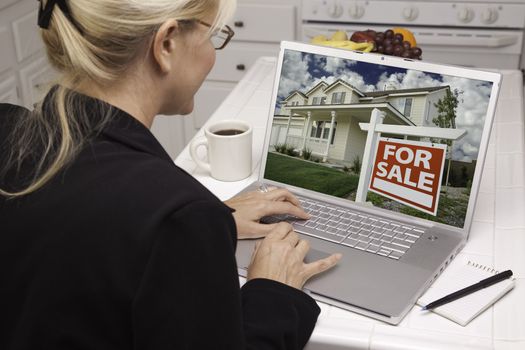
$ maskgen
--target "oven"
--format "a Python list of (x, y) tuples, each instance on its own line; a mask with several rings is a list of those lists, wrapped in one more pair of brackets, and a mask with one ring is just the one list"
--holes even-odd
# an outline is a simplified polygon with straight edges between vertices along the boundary
[(354, 31), (370, 29), (381, 31), (394, 27), (405, 27), (414, 33), (418, 46), (423, 49), (422, 59), (429, 61), (467, 66), (506, 69), (520, 69), (525, 67), (523, 53), (523, 40), (525, 24), (525, 0), (502, 0), (498, 1), (474, 0), (449, 1), (433, 0), (385, 0), (381, 1), (369, 0), (302, 0), (302, 40), (309, 42), (312, 37), (321, 34), (330, 37), (335, 31), (344, 30), (350, 36)]

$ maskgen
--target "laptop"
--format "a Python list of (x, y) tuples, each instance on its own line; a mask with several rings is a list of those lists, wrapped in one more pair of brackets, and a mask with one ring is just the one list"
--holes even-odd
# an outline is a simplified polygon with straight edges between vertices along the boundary
[[(471, 225), (499, 89), (501, 76), (496, 73), (377, 54), (350, 51), (294, 42), (282, 42), (277, 65), (258, 181), (243, 191), (274, 186), (288, 188), (313, 217), (307, 221), (285, 216), (263, 218), (264, 222), (288, 221), (312, 247), (305, 260), (312, 261), (340, 251), (344, 256), (336, 267), (308, 281), (303, 289), (316, 300), (393, 324), (398, 324), (425, 291), (466, 243)], [(240, 274), (245, 277), (256, 240), (240, 240), (236, 255)]]

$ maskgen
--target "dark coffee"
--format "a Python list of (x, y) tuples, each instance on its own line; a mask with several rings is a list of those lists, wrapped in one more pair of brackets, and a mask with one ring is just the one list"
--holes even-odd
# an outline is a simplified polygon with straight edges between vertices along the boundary
[(222, 130), (219, 130), (214, 132), (215, 135), (225, 136), (229, 136), (238, 135), (243, 133), (246, 131), (235, 129), (226, 129)]

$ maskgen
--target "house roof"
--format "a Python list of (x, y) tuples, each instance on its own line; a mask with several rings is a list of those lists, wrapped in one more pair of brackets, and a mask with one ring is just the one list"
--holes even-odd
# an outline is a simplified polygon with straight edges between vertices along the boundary
[(342, 84), (351, 89), (355, 91), (358, 95), (363, 96), (365, 96), (365, 94), (355, 87), (341, 79), (337, 79), (337, 80), (326, 88), (325, 91), (326, 92), (331, 89), (340, 84)]
[(400, 94), (406, 94), (420, 92), (431, 92), (449, 88), (449, 86), (440, 86), (438, 87), (427, 87), (421, 88), (405, 89), (387, 90), (370, 92), (366, 92), (364, 95), (367, 97), (374, 97), (387, 96), (393, 94), (399, 95)]
[(321, 86), (322, 86), (326, 88), (329, 85), (326, 83), (327, 82), (321, 81), (313, 87), (308, 91), (306, 92), (306, 96), (310, 95), (313, 92)]
[(288, 96), (282, 101), (284, 102), (289, 100), (293, 95), (298, 94), (302, 97), (306, 99), (309, 98), (306, 95), (299, 91), (295, 90), (291, 92), (289, 96)]
[(340, 84), (344, 85), (349, 88), (354, 90), (356, 93), (362, 97), (368, 97), (372, 98), (392, 95), (393, 94), (399, 95), (400, 94), (423, 93), (428, 93), (444, 89), (448, 89), (450, 88), (447, 84), (446, 86), (430, 87), (417, 88), (407, 89), (401, 89), (387, 90), (368, 92), (362, 92), (357, 88), (341, 79), (337, 79), (335, 82), (329, 85), (326, 82), (322, 81), (317, 84), (312, 88), (305, 93), (295, 90), (291, 92), (289, 96), (284, 99), (283, 102), (288, 101), (293, 95), (298, 94), (303, 98), (307, 99), (309, 94), (310, 94), (320, 86), (324, 84), (325, 88), (324, 93), (331, 89)]

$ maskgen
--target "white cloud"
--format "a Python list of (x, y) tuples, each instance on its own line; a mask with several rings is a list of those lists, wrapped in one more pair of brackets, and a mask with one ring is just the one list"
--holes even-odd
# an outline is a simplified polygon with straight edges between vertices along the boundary
[(333, 73), (336, 74), (340, 72), (346, 68), (346, 60), (340, 58), (334, 57), (327, 57), (326, 59), (326, 63), (323, 68), (329, 73)]
[(477, 159), (488, 105), (490, 91), (490, 87), (476, 80), (447, 76), (443, 78), (445, 84), (450, 85), (452, 91), (456, 90), (460, 92), (459, 98), (459, 103), (456, 112), (457, 116), (456, 121), (456, 127), (459, 129), (465, 129), (468, 131), (467, 135), (454, 143), (453, 150), (453, 159), (467, 161)]
[(303, 59), (301, 52), (291, 51), (287, 51), (284, 60), (282, 70), (282, 75), (279, 86), (278, 96), (285, 99), (293, 90), (299, 90), (307, 84), (312, 77), (308, 71), (308, 62), (312, 59), (307, 56)]

